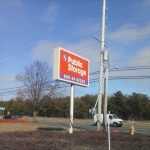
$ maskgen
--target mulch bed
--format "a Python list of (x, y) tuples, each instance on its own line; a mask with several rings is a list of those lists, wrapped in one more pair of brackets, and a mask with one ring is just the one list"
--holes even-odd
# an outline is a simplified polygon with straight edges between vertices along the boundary
[[(22, 132), (4, 133), (0, 133), (0, 150), (108, 150), (107, 142), (106, 138), (107, 139), (106, 135), (102, 132), (90, 131), (91, 132), (86, 131), (76, 132), (72, 135), (70, 135), (65, 131), (51, 131), (37, 130), (39, 131), (29, 132)], [(139, 135), (137, 134), (133, 136), (127, 135), (129, 134), (117, 133), (113, 133), (112, 137), (111, 146), (111, 150), (150, 150), (150, 136)]]
[(7, 123), (28, 123), (29, 121), (24, 117), (20, 117), (22, 118), (9, 119), (0, 119), (0, 124)]

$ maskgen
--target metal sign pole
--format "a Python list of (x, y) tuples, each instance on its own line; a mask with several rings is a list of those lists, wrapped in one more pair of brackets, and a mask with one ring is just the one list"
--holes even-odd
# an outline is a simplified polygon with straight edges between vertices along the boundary
[(74, 107), (74, 87), (72, 83), (71, 85), (71, 89), (70, 102), (70, 124), (69, 133), (72, 134), (73, 132), (73, 121)]
[[(108, 150), (110, 150), (110, 140), (111, 142), (110, 135), (110, 121), (108, 116), (107, 120), (108, 124), (107, 123), (108, 127), (107, 131), (108, 129)], [(110, 111), (109, 114), (110, 116)]]

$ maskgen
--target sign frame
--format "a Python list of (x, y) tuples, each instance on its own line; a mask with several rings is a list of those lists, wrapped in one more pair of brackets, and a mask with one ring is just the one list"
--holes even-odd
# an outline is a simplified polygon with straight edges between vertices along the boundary
[[(54, 52), (54, 62), (53, 75), (53, 79), (56, 80), (66, 82), (71, 84), (80, 86), (87, 87), (89, 86), (89, 77), (90, 63), (89, 59), (88, 59), (77, 54), (73, 52), (68, 50), (61, 47), (59, 47), (55, 49)], [(60, 72), (60, 58), (61, 60), (60, 56), (61, 50), (69, 54), (79, 58), (80, 60), (88, 62), (87, 63), (87, 84), (81, 83), (75, 81), (69, 80), (62, 78), (61, 79)]]

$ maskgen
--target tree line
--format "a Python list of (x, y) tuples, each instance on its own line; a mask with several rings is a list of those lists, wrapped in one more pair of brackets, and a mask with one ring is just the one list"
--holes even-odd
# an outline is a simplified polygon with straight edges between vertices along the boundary
[[(53, 117), (69, 117), (69, 113), (70, 97), (60, 97), (57, 91), (58, 86), (56, 81), (52, 83), (50, 76), (51, 76), (51, 71), (47, 63), (38, 61), (34, 61), (31, 65), (25, 67), (24, 71), (16, 76), (16, 79), (22, 84), (22, 88), (19, 89), (17, 93), (17, 98), (13, 99), (9, 101), (0, 101), (0, 107), (6, 107), (5, 114), (9, 112), (13, 115), (28, 115), (36, 117), (36, 115), (42, 116)], [(117, 115), (124, 119), (150, 119), (150, 98), (146, 95), (138, 93), (133, 93), (130, 95), (124, 95), (120, 90), (108, 98), (108, 111)], [(87, 118), (92, 117), (89, 111), (95, 104), (98, 95), (84, 95), (86, 96), (77, 97), (75, 98), (74, 113), (75, 118)]]
[[(115, 113), (116, 114), (120, 117), (124, 119), (131, 119), (144, 120), (142, 119), (149, 120), (150, 118), (150, 98), (146, 95), (138, 93), (133, 93), (130, 95), (125, 95), (120, 91), (119, 91), (108, 97), (108, 109), (111, 113)], [(44, 96), (40, 101), (37, 106), (37, 115), (39, 116), (54, 117), (69, 117), (69, 113), (70, 97), (67, 97), (53, 98), (49, 96)], [(34, 109), (34, 107), (32, 101), (28, 99), (24, 100), (20, 97), (21, 98), (17, 97), (16, 99), (12, 99), (9, 101), (0, 101), (0, 106), (6, 108), (5, 113), (9, 111), (12, 115), (27, 115), (32, 116)], [(92, 117), (89, 111), (94, 105), (96, 101), (97, 97), (97, 95), (84, 95), (86, 96), (77, 97), (75, 98), (74, 111), (75, 118), (90, 118)]]

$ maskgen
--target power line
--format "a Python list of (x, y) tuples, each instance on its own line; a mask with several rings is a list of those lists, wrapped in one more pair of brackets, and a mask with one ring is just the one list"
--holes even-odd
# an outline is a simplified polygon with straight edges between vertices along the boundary
[[(150, 79), (150, 76), (148, 75), (132, 76), (128, 75), (126, 76), (109, 76), (109, 80), (122, 80), (131, 79), (129, 80), (134, 79)], [(125, 66), (127, 67), (115, 68), (115, 67), (110, 69), (110, 72), (117, 71), (122, 71), (137, 70), (145, 70), (150, 69), (150, 66)], [(15, 94), (18, 90), (19, 89), (25, 88), (25, 86), (16, 86), (18, 87), (14, 87), (8, 88), (0, 89), (0, 95), (14, 94), (13, 93)], [(57, 89), (63, 88), (67, 88), (70, 87), (70, 86), (58, 83), (52, 80), (53, 81), (49, 81), (50, 85), (52, 83), (56, 83), (54, 87)], [(90, 79), (89, 83), (93, 83), (98, 81), (98, 78), (93, 78), (95, 79)], [(91, 76), (99, 74), (99, 71), (95, 71), (95, 72), (90, 73), (90, 77)]]
[[(109, 80), (129, 80), (130, 78), (130, 80), (145, 79), (150, 79), (150, 76), (148, 75), (142, 75), (140, 76), (111, 76), (110, 75)], [(11, 90), (2, 92), (0, 92), (1, 97), (2, 96), (10, 94), (16, 94), (17, 90), (16, 88), (15, 90)], [(67, 88), (71, 86), (68, 85), (60, 85), (56, 86), (56, 89)], [(91, 79), (90, 82), (91, 83), (97, 82), (99, 79), (100, 78), (93, 78), (95, 79)], [(49, 90), (47, 89), (46, 89), (44, 90)]]
[(112, 76), (108, 79), (111, 80), (119, 80), (132, 79), (150, 79), (150, 76), (148, 75), (141, 75), (139, 76)]
[(129, 67), (116, 68), (115, 67), (110, 69), (110, 72), (115, 71), (124, 71), (137, 70), (145, 70), (150, 69), (150, 66), (127, 66)]
[(0, 91), (10, 90), (19, 89), (25, 86), (18, 86), (16, 87), (5, 88), (1, 88)]

